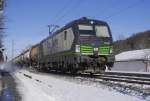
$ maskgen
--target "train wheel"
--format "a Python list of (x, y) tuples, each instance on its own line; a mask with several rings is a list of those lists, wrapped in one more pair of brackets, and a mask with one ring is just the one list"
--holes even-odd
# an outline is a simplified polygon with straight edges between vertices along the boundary
[(90, 72), (90, 75), (93, 76), (93, 74), (94, 73)]
[(104, 71), (108, 71), (108, 68), (106, 64), (105, 67)]
[(73, 73), (73, 75), (77, 73), (77, 71), (76, 70), (72, 70), (71, 73), (72, 75)]
[(106, 64), (105, 66), (105, 71), (110, 71), (110, 66), (109, 68)]

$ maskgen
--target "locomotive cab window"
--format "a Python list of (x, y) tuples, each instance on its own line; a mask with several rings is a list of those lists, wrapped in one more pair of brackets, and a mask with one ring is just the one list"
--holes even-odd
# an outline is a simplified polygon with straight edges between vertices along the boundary
[(64, 31), (64, 40), (67, 40), (67, 31)]
[(95, 30), (97, 38), (98, 37), (110, 37), (109, 33), (108, 28), (107, 26), (95, 26)]
[(80, 35), (95, 35), (95, 33), (93, 29), (93, 26), (87, 25), (79, 25), (78, 28), (79, 26), (79, 31)]

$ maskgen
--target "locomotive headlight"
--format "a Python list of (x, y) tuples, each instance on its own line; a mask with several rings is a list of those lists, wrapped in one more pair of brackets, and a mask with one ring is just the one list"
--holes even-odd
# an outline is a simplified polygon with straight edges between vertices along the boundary
[(80, 52), (80, 45), (76, 45), (75, 51), (78, 52)]
[(110, 54), (113, 53), (113, 47), (110, 47)]
[(98, 51), (98, 48), (94, 48), (94, 51)]

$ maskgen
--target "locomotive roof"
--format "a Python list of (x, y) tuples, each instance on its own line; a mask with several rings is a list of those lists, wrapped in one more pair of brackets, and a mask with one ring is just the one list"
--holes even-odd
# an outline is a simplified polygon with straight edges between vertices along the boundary
[(91, 24), (91, 20), (96, 26), (96, 24), (101, 25), (109, 25), (104, 21), (92, 19), (88, 19), (87, 17), (84, 17), (77, 19), (70, 22), (63, 27), (56, 31), (57, 32), (51, 33), (53, 34), (47, 37), (43, 40), (40, 42), (40, 43), (46, 40), (51, 37), (56, 35), (60, 32), (68, 28), (77, 24)]
[(82, 18), (75, 20), (65, 25), (64, 28), (70, 27), (71, 26), (75, 24), (90, 24), (92, 20), (94, 23), (95, 24), (106, 25), (107, 23), (103, 21), (93, 19), (89, 19), (86, 17), (82, 17)]

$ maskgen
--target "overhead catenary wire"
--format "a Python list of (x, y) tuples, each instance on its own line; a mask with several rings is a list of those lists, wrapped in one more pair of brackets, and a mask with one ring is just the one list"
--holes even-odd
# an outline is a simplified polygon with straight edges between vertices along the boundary
[(69, 2), (72, 0), (67, 0), (64, 4), (59, 10), (54, 17), (55, 18), (50, 21), (54, 22), (58, 19), (60, 14), (64, 12), (67, 8), (68, 6), (66, 5), (69, 5), (73, 2)]
[(72, 9), (76, 9), (85, 1), (83, 0), (78, 0), (78, 1), (74, 3), (71, 7), (67, 9), (65, 13), (60, 16), (59, 17), (54, 23), (58, 23), (60, 21), (69, 14), (72, 13), (70, 12), (74, 10)]
[[(100, 6), (100, 8), (101, 10), (97, 10), (99, 13), (97, 13), (91, 17), (94, 17), (94, 18), (98, 16), (101, 15), (107, 11), (112, 10), (112, 7), (109, 7), (109, 6), (112, 6), (112, 4), (111, 5), (107, 5), (107, 8), (104, 8), (104, 7), (103, 8)], [(120, 3), (123, 2), (119, 0), (117, 1), (117, 0), (115, 1), (115, 4), (117, 4), (117, 6), (114, 7), (116, 7), (121, 4)], [(99, 8), (96, 8), (99, 9)], [(120, 1), (118, 2), (118, 1)], [(96, 10), (94, 9), (94, 10)], [(114, 4), (113, 4), (114, 5)], [(102, 10), (103, 9), (103, 10)]]
[[(71, 11), (73, 11), (74, 7), (76, 9), (85, 1), (83, 0), (78, 0), (76, 3), (66, 10), (65, 9), (66, 12), (58, 17), (57, 18), (53, 23), (57, 23), (63, 19), (65, 18), (63, 17), (65, 17), (71, 13)], [(109, 19), (120, 14), (121, 13), (125, 12), (127, 10), (135, 7), (144, 1), (145, 0), (139, 0), (138, 2), (130, 5), (124, 8), (123, 8), (116, 12), (110, 15), (105, 17), (104, 20)], [(70, 4), (68, 3), (70, 2), (66, 3), (67, 4)], [(66, 8), (65, 6), (64, 8)], [(68, 5), (66, 5), (66, 6), (67, 6)]]
[(104, 20), (109, 19), (122, 13), (128, 10), (129, 9), (133, 8), (137, 6), (142, 3), (143, 3), (144, 0), (139, 0), (139, 1), (131, 5), (129, 5), (126, 7), (122, 9), (121, 9), (118, 11), (104, 18)]
[[(69, 0), (68, 0), (62, 8), (61, 10), (60, 8), (60, 10), (57, 14), (54, 20), (52, 20), (53, 24), (55, 24), (61, 21), (71, 13), (72, 13), (73, 9), (77, 9), (84, 1), (85, 0), (79, 0), (75, 2), (69, 7), (68, 4), (69, 6), (72, 2)], [(114, 13), (103, 18), (103, 20), (109, 19), (122, 13), (128, 10), (129, 9), (133, 8), (142, 3), (144, 0), (139, 0), (139, 1), (133, 4), (129, 5), (126, 7), (121, 9), (116, 12), (114, 12)]]

